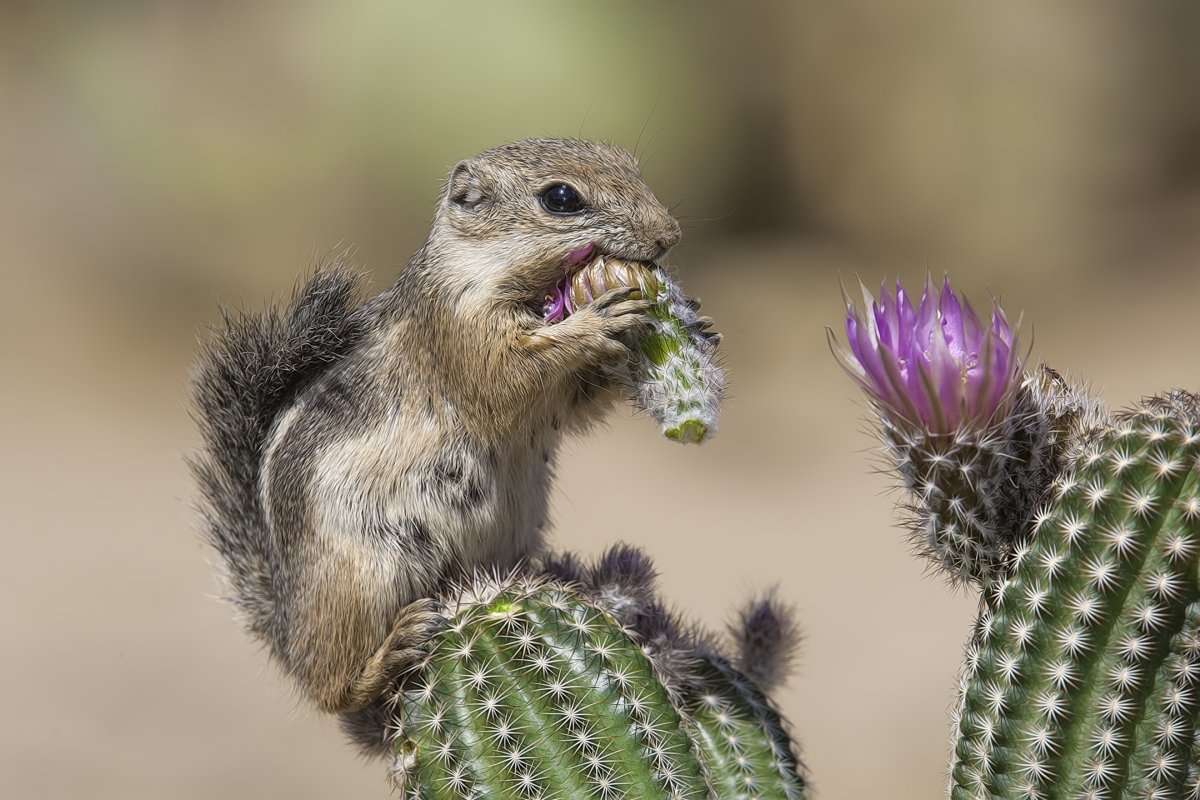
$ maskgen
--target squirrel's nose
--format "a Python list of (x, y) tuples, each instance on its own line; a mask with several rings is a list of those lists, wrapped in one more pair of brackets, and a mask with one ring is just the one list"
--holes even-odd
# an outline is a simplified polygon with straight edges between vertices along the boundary
[(668, 217), (660, 227), (655, 236), (655, 243), (664, 254), (680, 242), (681, 238), (681, 230), (677, 221), (672, 218)]

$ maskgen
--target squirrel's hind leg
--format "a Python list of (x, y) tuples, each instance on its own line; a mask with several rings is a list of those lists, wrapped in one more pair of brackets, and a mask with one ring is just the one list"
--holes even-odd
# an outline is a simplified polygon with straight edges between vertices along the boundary
[(433, 599), (420, 599), (402, 609), (383, 645), (372, 655), (357, 678), (348, 684), (337, 707), (328, 710), (338, 713), (354, 712), (362, 709), (381, 696), (392, 682), (418, 665), (425, 655), (423, 647), (443, 623), (443, 606)]

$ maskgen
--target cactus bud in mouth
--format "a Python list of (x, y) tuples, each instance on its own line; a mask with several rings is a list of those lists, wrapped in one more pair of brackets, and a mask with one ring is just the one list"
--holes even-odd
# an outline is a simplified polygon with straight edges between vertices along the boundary
[(599, 256), (546, 291), (544, 313), (547, 323), (556, 323), (616, 287), (637, 287), (636, 297), (653, 303), (648, 313), (651, 323), (649, 330), (640, 334), (633, 348), (634, 353), (621, 377), (632, 401), (660, 424), (663, 435), (680, 443), (701, 443), (715, 435), (720, 402), (725, 388), (724, 373), (714, 360), (720, 336), (706, 331), (707, 323), (696, 316), (697, 304), (689, 301), (660, 266)]

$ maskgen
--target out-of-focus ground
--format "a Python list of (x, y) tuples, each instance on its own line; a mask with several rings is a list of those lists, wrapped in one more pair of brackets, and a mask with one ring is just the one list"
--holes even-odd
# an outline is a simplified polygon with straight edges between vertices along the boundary
[(455, 159), (511, 137), (581, 133), (640, 148), (650, 184), (687, 219), (686, 241), (674, 257), (683, 283), (717, 320), (732, 384), (719, 438), (700, 448), (680, 448), (628, 413), (563, 453), (555, 505), (556, 544), (594, 554), (618, 539), (644, 546), (659, 563), (665, 596), (695, 619), (717, 629), (749, 594), (773, 585), (797, 609), (806, 635), (798, 673), (778, 698), (800, 741), (819, 798), (934, 798), (942, 791), (954, 677), (975, 601), (926, 576), (893, 523), (888, 478), (875, 473), (863, 406), (827, 351), (823, 326), (841, 322), (839, 279), (899, 277), (914, 286), (930, 265), (985, 308), (990, 288), (1033, 340), (1032, 356), (1089, 381), (1115, 406), (1175, 385), (1200, 390), (1200, 218), (1197, 74), (1194, 15), (1173, 4), (1000, 3), (855, 3), (562, 6), (467, 4), (203, 4), (167, 2), (0, 4), (0, 721), (0, 796), (27, 798), (389, 797), (382, 766), (359, 762), (330, 723), (302, 709), (215, 598), (208, 553), (192, 532), (184, 454), (196, 443), (182, 389), (198, 330), (215, 320), (217, 297), (257, 304), (284, 292), (317, 254), (351, 241), (382, 288), (419, 242), (440, 178)]

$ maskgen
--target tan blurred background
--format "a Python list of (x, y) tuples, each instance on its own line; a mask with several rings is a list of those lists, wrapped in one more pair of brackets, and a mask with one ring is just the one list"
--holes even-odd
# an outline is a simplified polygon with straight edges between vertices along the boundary
[(1186, 2), (867, 0), (636, 3), (112, 0), (108, 2), (0, 2), (0, 797), (128, 798), (389, 797), (382, 765), (359, 762), (330, 723), (301, 709), (216, 599), (206, 552), (192, 532), (184, 456), (195, 441), (184, 398), (187, 363), (219, 300), (258, 305), (285, 292), (315, 256), (350, 245), (383, 288), (422, 239), (441, 178), (455, 160), (506, 140), (534, 135), (583, 135), (638, 149), (649, 182), (686, 224), (673, 264), (724, 332), (732, 389), (718, 440), (684, 450), (630, 414), (563, 453), (556, 511), (558, 544), (593, 554), (617, 539), (645, 545), (657, 559), (669, 599), (714, 628), (751, 592), (774, 584), (798, 609), (806, 635), (798, 673), (780, 699), (798, 734), (819, 798), (931, 798), (943, 791), (952, 685), (974, 600), (924, 576), (893, 523), (887, 477), (874, 474), (861, 404), (827, 352), (822, 326), (840, 323), (839, 278), (919, 280), (928, 266), (986, 307), (988, 289), (1036, 335), (1032, 354), (1093, 382), (1115, 406), (1176, 384), (1200, 390), (1200, 47), (1200, 10)]

